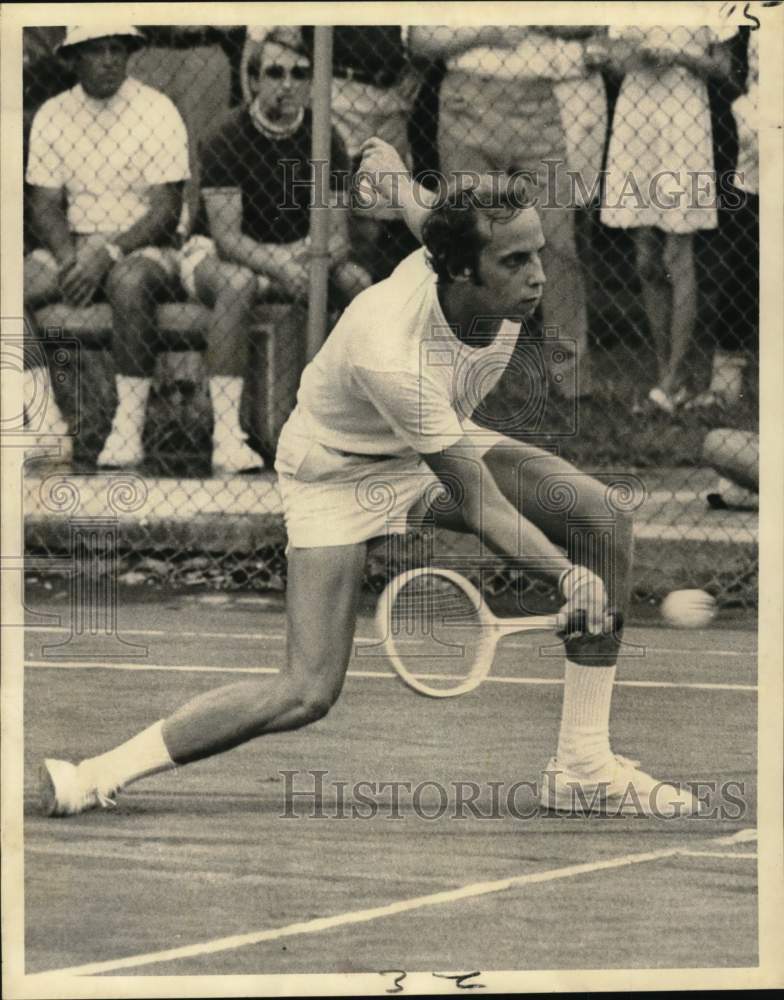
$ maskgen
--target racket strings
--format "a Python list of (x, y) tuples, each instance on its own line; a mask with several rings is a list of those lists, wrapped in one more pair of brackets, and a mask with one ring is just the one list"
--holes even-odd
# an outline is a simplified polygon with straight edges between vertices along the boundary
[(475, 597), (450, 580), (432, 574), (422, 574), (401, 587), (391, 605), (388, 626), (390, 640), (404, 669), (414, 675), (425, 678), (435, 687), (450, 687), (462, 683), (473, 671), (492, 640)]

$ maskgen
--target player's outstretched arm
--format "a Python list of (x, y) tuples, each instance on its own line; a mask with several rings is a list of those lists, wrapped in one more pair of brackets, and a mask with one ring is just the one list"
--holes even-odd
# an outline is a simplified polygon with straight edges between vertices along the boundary
[(564, 622), (573, 620), (573, 616), (581, 611), (585, 613), (585, 632), (598, 634), (606, 629), (607, 598), (603, 580), (586, 567), (573, 565), (561, 549), (557, 546), (534, 524), (522, 515), (504, 495), (477, 449), (464, 440), (440, 452), (422, 455), (423, 460), (448, 487), (458, 507), (463, 526), (476, 535), (491, 549), (516, 561), (519, 567), (556, 585), (566, 602), (562, 610)]
[(377, 137), (370, 137), (361, 148), (362, 158), (354, 179), (356, 197), (359, 205), (372, 213), (374, 209), (394, 209), (400, 211), (409, 228), (418, 240), (422, 241), (422, 227), (438, 195), (414, 181), (400, 156), (392, 145)]

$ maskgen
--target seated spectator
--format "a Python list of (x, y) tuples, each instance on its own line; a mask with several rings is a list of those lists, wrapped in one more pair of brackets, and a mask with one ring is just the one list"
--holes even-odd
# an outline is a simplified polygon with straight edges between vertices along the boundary
[[(312, 117), (305, 105), (311, 78), (311, 62), (301, 45), (297, 29), (271, 32), (247, 64), (253, 101), (235, 111), (203, 146), (201, 161), (203, 208), (197, 221), (196, 232), (182, 250), (181, 281), (191, 297), (213, 307), (213, 322), (209, 338), (208, 363), (211, 373), (210, 386), (216, 422), (213, 465), (234, 472), (258, 461), (247, 445), (236, 446), (243, 378), (229, 373), (246, 370), (250, 316), (256, 298), (270, 294), (305, 303), (309, 287)], [(333, 170), (330, 281), (333, 298), (343, 305), (371, 282), (364, 270), (348, 260), (345, 199), (337, 189), (347, 177), (350, 165), (339, 137), (333, 132), (332, 156)]]
[(707, 504), (714, 509), (757, 510), (759, 501), (759, 438), (756, 432), (724, 428), (715, 428), (707, 434), (703, 444), (703, 461), (716, 470), (720, 477), (714, 491), (706, 496)]
[[(392, 144), (405, 161), (409, 160), (409, 118), (420, 83), (420, 76), (408, 61), (401, 26), (337, 26), (333, 28), (333, 48), (331, 102), (332, 119), (346, 148), (353, 167), (358, 165), (362, 144), (372, 136), (377, 136)], [(359, 206), (354, 206), (349, 219), (352, 259), (362, 262), (376, 280), (386, 277), (401, 259), (417, 246), (406, 226), (393, 215), (376, 212), (371, 216)], [(249, 27), (245, 58), (246, 63), (270, 29), (266, 27)], [(305, 49), (312, 58), (314, 43), (313, 27), (305, 26), (300, 29)]]
[[(606, 100), (600, 80), (584, 60), (591, 31), (579, 28), (579, 37), (558, 37), (570, 30), (488, 25), (480, 27), (412, 26), (409, 30), (409, 43), (413, 56), (445, 60), (447, 71), (441, 86), (438, 137), (440, 169), (448, 177), (462, 171), (521, 173), (529, 182), (530, 193), (537, 198), (547, 244), (541, 258), (548, 277), (541, 306), (544, 329), (557, 335), (560, 360), (554, 382), (563, 395), (590, 396), (592, 385), (588, 347), (588, 324), (584, 279), (575, 239), (575, 202), (568, 172), (575, 145), (574, 136), (583, 129), (577, 141), (583, 156), (592, 149), (591, 176), (584, 177), (583, 187), (590, 192), (600, 166), (606, 120)], [(588, 105), (580, 118), (580, 108), (567, 117), (561, 105), (568, 102), (570, 111), (577, 97)], [(575, 165), (579, 172), (583, 165), (582, 157)]]
[(70, 27), (58, 51), (71, 62), (79, 83), (47, 101), (36, 114), (31, 129), (26, 177), (32, 226), (42, 246), (25, 259), (24, 292), (26, 311), (59, 299), (74, 307), (86, 307), (105, 294), (112, 310), (118, 405), (98, 463), (107, 466), (133, 465), (143, 458), (142, 432), (155, 355), (155, 304), (170, 298), (176, 286), (178, 255), (172, 244), (181, 211), (183, 182), (189, 177), (187, 134), (177, 109), (166, 96), (126, 75), (130, 53), (143, 44), (143, 35), (133, 26), (120, 26), (111, 30)]

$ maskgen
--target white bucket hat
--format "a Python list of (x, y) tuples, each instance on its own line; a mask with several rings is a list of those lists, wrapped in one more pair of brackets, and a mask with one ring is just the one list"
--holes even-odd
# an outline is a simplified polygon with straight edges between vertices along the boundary
[(57, 52), (61, 54), (68, 54), (68, 50), (86, 42), (97, 39), (111, 37), (120, 37), (127, 41), (133, 48), (140, 48), (146, 44), (145, 36), (134, 26), (126, 25), (119, 26), (91, 27), (69, 27), (63, 40), (57, 48)]

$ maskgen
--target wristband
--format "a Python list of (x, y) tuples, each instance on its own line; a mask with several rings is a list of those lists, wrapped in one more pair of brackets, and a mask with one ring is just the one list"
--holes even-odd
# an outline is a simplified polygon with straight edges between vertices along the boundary
[(564, 587), (567, 577), (573, 573), (577, 573), (576, 587), (584, 582), (588, 582), (596, 576), (590, 570), (583, 566), (575, 565), (563, 571), (559, 578), (558, 584), (560, 592), (564, 599), (568, 601), (568, 596), (565, 591)]

